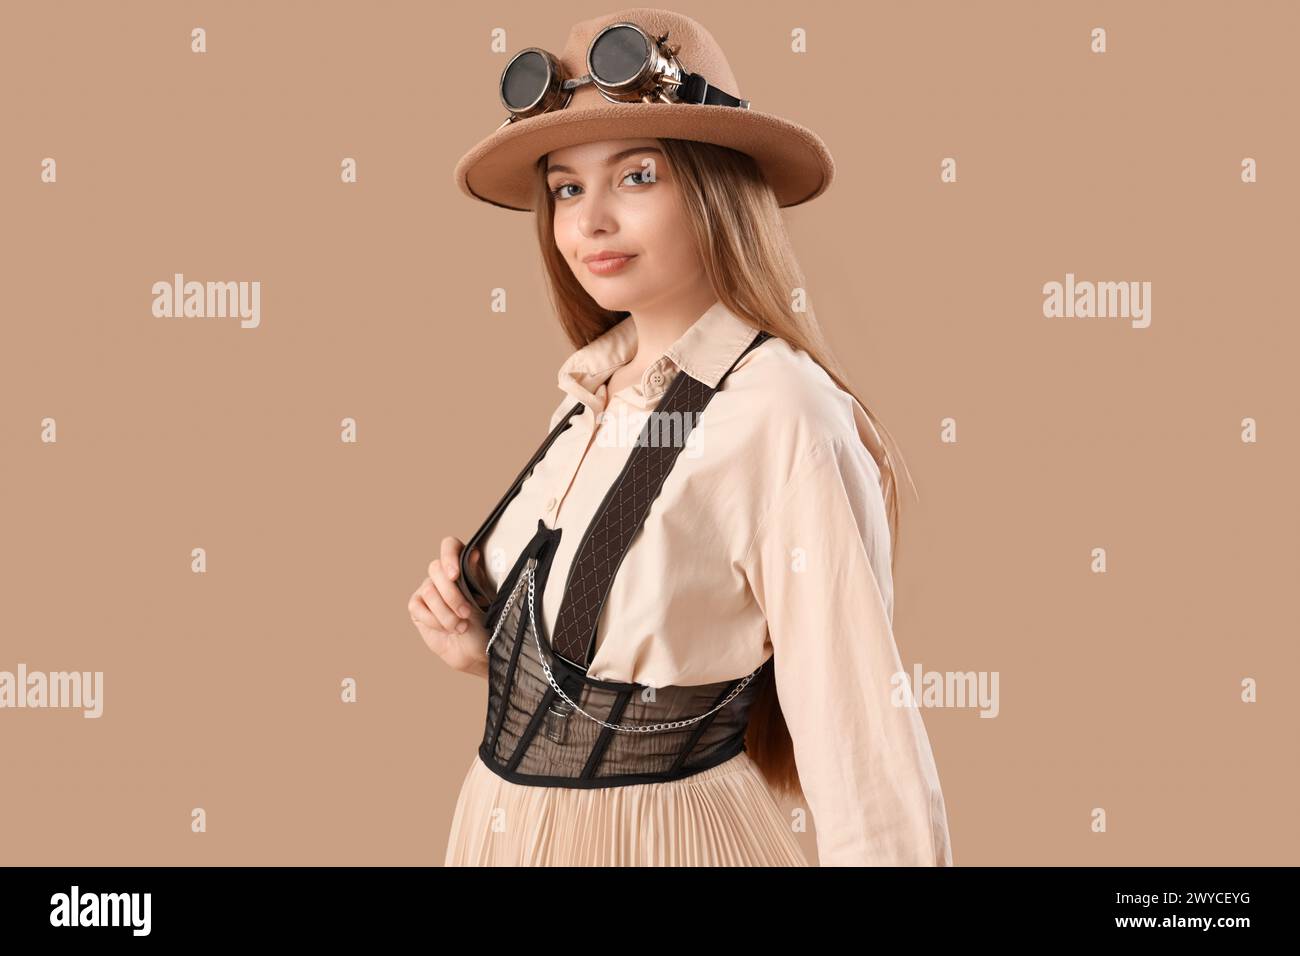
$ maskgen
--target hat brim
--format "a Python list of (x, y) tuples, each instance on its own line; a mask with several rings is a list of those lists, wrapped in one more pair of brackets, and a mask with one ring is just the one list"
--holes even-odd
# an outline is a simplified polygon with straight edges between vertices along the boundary
[(535, 185), (534, 165), (541, 156), (568, 146), (615, 138), (673, 138), (707, 142), (729, 147), (754, 157), (783, 208), (804, 203), (826, 191), (834, 176), (834, 162), (824, 142), (811, 130), (777, 116), (749, 109), (718, 105), (652, 103), (610, 103), (595, 109), (553, 111), (509, 124), (493, 133), (464, 155), (456, 165), (454, 176), (461, 190), (470, 197), (515, 211), (532, 211)]

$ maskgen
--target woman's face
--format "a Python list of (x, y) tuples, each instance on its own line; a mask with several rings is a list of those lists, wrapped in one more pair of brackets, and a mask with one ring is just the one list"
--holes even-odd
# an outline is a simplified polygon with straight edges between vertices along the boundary
[[(560, 252), (585, 290), (604, 308), (613, 311), (635, 311), (688, 296), (707, 280), (684, 214), (674, 173), (655, 139), (621, 139), (573, 146), (552, 152), (547, 159), (547, 184), (554, 198), (554, 239)], [(618, 252), (627, 256), (605, 262), (589, 261), (591, 257)]]

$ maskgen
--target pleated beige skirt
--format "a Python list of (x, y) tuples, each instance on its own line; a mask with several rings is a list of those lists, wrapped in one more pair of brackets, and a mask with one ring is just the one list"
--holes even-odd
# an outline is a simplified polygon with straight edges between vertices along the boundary
[(809, 866), (787, 820), (753, 760), (743, 751), (723, 763), (686, 778), (666, 782), (588, 789), (519, 785), (503, 779), (485, 765), (476, 752), (461, 789), (451, 825), (444, 862), (449, 866)]

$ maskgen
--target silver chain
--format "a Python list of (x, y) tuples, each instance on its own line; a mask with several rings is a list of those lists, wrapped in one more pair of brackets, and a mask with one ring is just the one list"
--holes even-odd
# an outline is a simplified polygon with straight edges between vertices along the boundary
[[(541, 647), (535, 612), (535, 590), (534, 565), (529, 564), (526, 569), (528, 588), (528, 610), (540, 662), (548, 681), (557, 694), (576, 710), (604, 727), (617, 731), (648, 733), (690, 725), (722, 708), (744, 689), (762, 669), (763, 663), (746, 677), (718, 704), (710, 710), (695, 717), (646, 725), (619, 725), (611, 723), (589, 714), (570, 698), (556, 682)], [(523, 581), (521, 577), (502, 609), (496, 627), (486, 647), (490, 649), (505, 620)]]
[(489, 651), (508, 615), (509, 610), (518, 592), (523, 580), (521, 576), (518, 580), (514, 589), (500, 612), (496, 626), (485, 648), (485, 652)]

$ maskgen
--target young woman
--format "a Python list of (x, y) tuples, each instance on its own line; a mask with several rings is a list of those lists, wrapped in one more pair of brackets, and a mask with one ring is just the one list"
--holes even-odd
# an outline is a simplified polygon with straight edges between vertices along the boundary
[[(892, 557), (898, 510), (893, 451), (832, 360), (813, 315), (779, 210), (824, 192), (834, 167), (822, 141), (804, 128), (748, 108), (717, 44), (697, 22), (667, 11), (636, 7), (576, 25), (561, 58), (533, 49), (513, 58), (501, 81), (510, 120), (461, 160), (456, 176), (467, 194), (505, 208), (535, 209), (545, 267), (558, 319), (576, 350), (558, 370), (563, 398), (551, 416), (549, 435), (468, 543), (448, 536), (409, 608), (425, 642), (454, 668), (489, 679), (484, 737), (462, 786), (446, 851), (447, 865), (807, 865), (793, 834), (811, 809), (821, 865), (951, 865), (946, 813), (931, 749), (918, 709), (900, 704), (902, 667), (892, 632)], [(801, 807), (787, 818), (775, 798), (802, 793)]]

